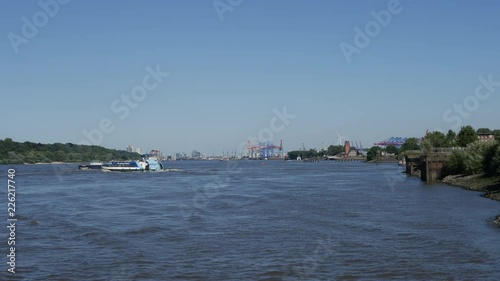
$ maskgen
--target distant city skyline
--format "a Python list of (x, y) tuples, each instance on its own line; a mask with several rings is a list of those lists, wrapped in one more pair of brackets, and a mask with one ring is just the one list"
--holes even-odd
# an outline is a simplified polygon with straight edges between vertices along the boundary
[(248, 140), (278, 143), (283, 140), (284, 151), (312, 148), (337, 144), (339, 134), (366, 147), (390, 137), (422, 137), (427, 130), (458, 130), (462, 125), (500, 129), (500, 37), (499, 1), (410, 1), (404, 0), (344, 1), (283, 1), (261, 2), (245, 1), (225, 12), (213, 6), (213, 1), (150, 1), (146, 3), (131, 1), (71, 1), (43, 0), (39, 2), (3, 1), (0, 7), (0, 58), (2, 62), (0, 90), (3, 108), (0, 112), (0, 139), (9, 138), (18, 141), (100, 144), (105, 147), (123, 150), (130, 144), (144, 153), (157, 148), (166, 156), (184, 152), (190, 155), (194, 149), (208, 155), (234, 150), (241, 151)]

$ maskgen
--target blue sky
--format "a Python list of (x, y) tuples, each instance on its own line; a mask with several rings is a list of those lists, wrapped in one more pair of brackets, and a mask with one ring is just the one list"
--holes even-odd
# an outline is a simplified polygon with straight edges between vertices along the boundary
[[(38, 1), (1, 1), (0, 6), (0, 93), (2, 100), (0, 138), (10, 137), (17, 141), (78, 143), (87, 139), (81, 130), (97, 129), (103, 117), (110, 119), (115, 130), (104, 134), (100, 145), (122, 149), (131, 144), (147, 150), (159, 147), (166, 154), (196, 150), (209, 153), (235, 149), (241, 142), (267, 128), (276, 108), (296, 115), (282, 131), (273, 133), (275, 144), (282, 138), (286, 150), (298, 149), (303, 143), (309, 148), (336, 143), (338, 132), (354, 141), (360, 141), (367, 146), (391, 136), (421, 137), (427, 129), (447, 130), (457, 125), (458, 112), (449, 113), (450, 123), (442, 117), (446, 112), (474, 95), (480, 76), (500, 82), (500, 1), (400, 1), (400, 13), (392, 14), (390, 23), (380, 27), (380, 31), (348, 62), (339, 46), (343, 42), (355, 46), (355, 26), (362, 30), (374, 18), (370, 11), (388, 10), (388, 1), (340, 1), (244, 0), (220, 19), (212, 1), (177, 0), (173, 1), (74, 1), (58, 5), (59, 11), (25, 43), (19, 44), (15, 53), (9, 34), (23, 35), (23, 16), (33, 23), (33, 15), (43, 10)], [(146, 67), (157, 67), (170, 74), (123, 118), (111, 109), (112, 102), (141, 84), (147, 74)], [(460, 117), (461, 123), (481, 127), (500, 128), (500, 86), (486, 98), (468, 106), (467, 117)]]

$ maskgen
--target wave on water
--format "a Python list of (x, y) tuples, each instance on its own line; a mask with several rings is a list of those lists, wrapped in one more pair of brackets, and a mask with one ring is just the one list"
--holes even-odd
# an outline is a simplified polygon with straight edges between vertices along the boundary
[[(500, 248), (497, 242), (498, 228), (490, 225), (499, 203), (459, 189), (438, 184), (430, 186), (411, 178), (398, 182), (393, 192), (388, 188), (384, 172), (396, 170), (396, 166), (353, 163), (284, 164), (279, 161), (267, 161), (263, 167), (259, 161), (240, 161), (241, 173), (232, 173), (220, 162), (188, 161), (169, 163), (165, 171), (139, 173), (67, 172), (55, 169), (50, 165), (19, 166), (18, 206), (19, 264), (20, 280), (290, 280), (351, 280), (358, 279), (381, 280), (425, 280), (442, 279), (497, 280)], [(72, 167), (53, 165), (63, 169)]]
[(124, 231), (124, 235), (136, 235), (149, 234), (167, 231), (170, 229), (161, 227), (153, 226), (145, 226), (147, 227), (143, 227), (136, 229), (129, 230), (125, 232)]
[(182, 172), (186, 170), (181, 169), (177, 169), (173, 168), (171, 169), (165, 169), (164, 172)]
[(158, 172), (168, 172), (181, 173), (193, 175), (215, 175), (218, 173), (217, 170), (213, 169), (199, 170), (183, 169), (173, 168), (169, 168)]

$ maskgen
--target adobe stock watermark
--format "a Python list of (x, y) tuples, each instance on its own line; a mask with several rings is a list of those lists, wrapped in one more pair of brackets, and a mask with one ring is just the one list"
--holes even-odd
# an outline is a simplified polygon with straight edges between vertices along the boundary
[[(180, 204), (179, 209), (184, 219), (188, 219), (193, 216), (200, 216), (203, 211), (207, 211), (210, 199), (217, 197), (220, 193), (220, 190), (228, 186), (231, 182), (231, 178), (243, 172), (239, 165), (238, 161), (229, 161), (226, 166), (224, 171), (219, 175), (213, 176), (211, 181), (206, 183), (203, 187), (195, 190), (195, 193), (189, 206), (185, 204)], [(297, 115), (288, 113), (285, 105), (281, 111), (275, 108), (273, 110), (274, 116), (270, 119), (268, 127), (263, 128), (258, 132), (257, 137), (248, 137), (247, 141), (242, 141), (236, 150), (241, 152), (246, 150), (248, 141), (264, 142), (271, 141), (274, 139), (274, 134), (281, 132), (290, 124), (290, 120), (295, 119)]]
[(261, 129), (258, 133), (256, 137), (248, 137), (248, 141), (240, 143), (238, 147), (238, 151), (242, 151), (247, 145), (249, 140), (250, 143), (273, 142), (274, 138), (274, 134), (282, 132), (290, 123), (290, 120), (295, 119), (297, 115), (293, 114), (287, 113), (287, 108), (288, 107), (284, 106), (281, 112), (276, 108), (273, 109), (274, 116), (269, 120), (269, 126)]
[(235, 8), (242, 4), (243, 0), (213, 0), (213, 5), (214, 9), (218, 16), (220, 21), (223, 22), (225, 18), (224, 19), (224, 14), (228, 12), (232, 12), (236, 9)]
[(62, 163), (64, 164), (59, 163), (57, 164), (52, 164), (50, 165), (52, 168), (59, 182), (63, 182), (64, 181), (64, 177), (63, 179), (64, 174), (75, 169), (75, 165), (74, 165), (71, 163)]
[(352, 55), (361, 53), (362, 49), (366, 48), (371, 43), (372, 39), (376, 37), (381, 33), (382, 29), (388, 26), (391, 22), (394, 15), (398, 15), (403, 11), (403, 7), (399, 0), (390, 0), (387, 4), (386, 9), (377, 12), (373, 10), (369, 13), (373, 18), (373, 20), (367, 22), (364, 27), (364, 30), (356, 26), (354, 29), (355, 34), (353, 38), (353, 44), (349, 44), (344, 41), (339, 44), (339, 46), (347, 62), (351, 63), (352, 59)]
[(119, 267), (114, 267), (112, 271), (111, 272), (111, 276), (112, 274), (110, 281), (128, 281), (132, 280), (131, 275), (127, 266), (123, 265)]
[[(155, 69), (149, 66), (145, 68), (147, 74), (143, 77), (141, 86), (140, 84), (132, 88), (130, 94), (123, 94), (112, 102), (110, 106), (111, 111), (116, 114), (118, 119), (124, 121), (129, 115), (131, 110), (137, 108), (139, 104), (147, 98), (149, 92), (153, 91), (158, 88), (158, 87), (170, 73), (161, 71), (159, 65), (156, 65)], [(86, 140), (82, 140), (79, 144), (84, 145), (100, 145), (103, 141), (105, 134), (110, 134), (115, 130), (116, 126), (111, 118), (101, 118), (98, 127), (90, 130), (83, 129), (81, 133), (85, 136)]]
[(399, 169), (394, 171), (388, 172), (390, 171), (385, 172), (384, 175), (386, 182), (392, 193), (396, 191), (396, 186), (397, 186), (406, 181), (408, 177), (407, 177), (405, 173), (404, 175)]
[(210, 199), (217, 197), (220, 193), (220, 190), (228, 186), (231, 181), (231, 177), (235, 176), (241, 173), (242, 171), (237, 161), (228, 161), (224, 171), (220, 174), (212, 176), (210, 181), (205, 184), (202, 188), (197, 188), (191, 202), (189, 206), (183, 203), (179, 204), (179, 209), (184, 219), (188, 219), (195, 216), (200, 216), (203, 212), (208, 210), (208, 206)]
[(461, 103), (457, 104), (458, 103), (453, 104), (452, 108), (446, 110), (443, 114), (443, 120), (448, 123), (454, 123), (451, 127), (453, 131), (458, 131), (461, 127), (463, 123), (463, 120), (469, 118), (473, 112), (475, 112), (480, 106), (480, 101), (485, 101), (490, 98), (493, 93), (495, 92), (496, 88), (500, 87), (500, 80), (494, 81), (493, 79), (493, 75), (489, 74), (487, 78), (480, 76), (478, 78), (479, 82), (475, 88), (474, 94), (467, 96)]
[[(122, 94), (120, 97), (113, 100), (110, 106), (112, 113), (116, 114), (118, 119), (124, 121), (130, 114), (131, 110), (137, 108), (147, 97), (149, 92), (153, 91), (159, 87), (159, 86), (170, 73), (162, 72), (158, 64), (154, 69), (148, 65), (145, 69), (147, 73), (142, 80), (142, 84), (132, 88), (130, 94)], [(105, 117), (100, 120), (98, 127), (90, 130), (83, 129), (82, 134), (86, 137), (77, 144), (84, 145), (101, 145), (104, 139), (104, 135), (112, 133), (116, 128), (116, 126), (112, 119)], [(62, 183), (64, 174), (72, 170), (74, 165), (70, 164), (60, 164), (56, 165), (51, 165), (59, 181)], [(79, 154), (77, 159), (71, 159), (74, 161), (81, 161)]]
[(302, 262), (299, 266), (294, 266), (291, 273), (295, 278), (291, 280), (311, 280), (313, 273), (317, 270), (321, 263), (323, 263), (327, 260), (333, 255), (334, 242), (329, 236), (328, 238), (319, 240), (312, 254), (305, 257)]
[(59, 13), (61, 5), (67, 5), (71, 0), (40, 0), (38, 3), (41, 9), (34, 13), (30, 20), (26, 17), (21, 17), (22, 25), (21, 30), (19, 34), (12, 32), (7, 33), (7, 37), (12, 47), (13, 51), (17, 54), (20, 52), (19, 48), (21, 44), (28, 44), (30, 40), (34, 38), (38, 34), (40, 29), (44, 28), (49, 22), (50, 18), (53, 18)]

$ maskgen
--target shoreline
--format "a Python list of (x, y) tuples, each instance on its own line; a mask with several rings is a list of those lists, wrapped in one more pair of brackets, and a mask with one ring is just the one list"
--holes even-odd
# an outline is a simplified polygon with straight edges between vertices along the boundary
[(485, 192), (482, 196), (496, 201), (500, 201), (500, 176), (493, 176), (489, 177), (482, 174), (477, 174), (475, 175), (466, 176), (462, 175), (451, 175), (446, 177), (441, 180), (442, 183), (446, 183), (453, 186), (457, 186), (467, 190)]

